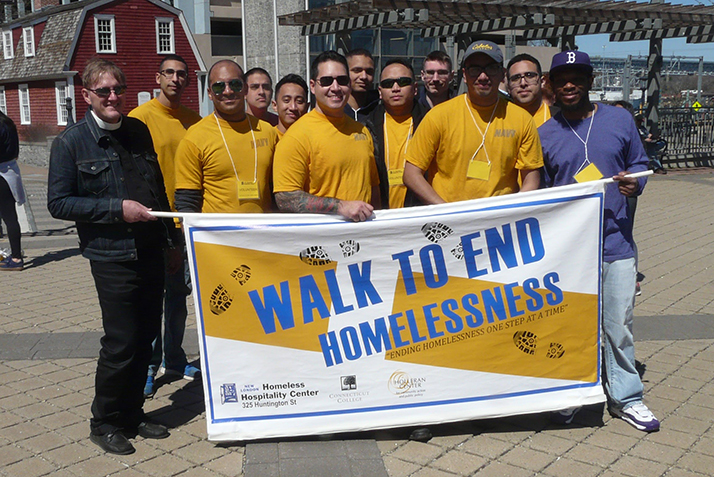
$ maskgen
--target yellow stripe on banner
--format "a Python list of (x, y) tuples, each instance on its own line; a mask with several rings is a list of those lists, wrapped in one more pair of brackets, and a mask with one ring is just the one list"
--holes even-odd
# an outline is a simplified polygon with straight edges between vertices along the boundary
[[(329, 294), (314, 291), (327, 289), (325, 271), (334, 271), (338, 263), (316, 258), (295, 256), (199, 242), (194, 244), (203, 315), (204, 333), (209, 336), (311, 351), (321, 351), (317, 336), (327, 331), (329, 320), (320, 316), (320, 309), (330, 309), (332, 303)], [(312, 302), (311, 316), (303, 317), (303, 296), (307, 302)], [(256, 306), (264, 310), (262, 319), (257, 316)]]
[(407, 296), (401, 276), (397, 283), (392, 313), (413, 313), (412, 323), (417, 323), (417, 332), (406, 326), (396, 338), (392, 329), (392, 342), (409, 340), (412, 344), (386, 352), (386, 359), (397, 361), (450, 368), (512, 375), (597, 382), (598, 334), (598, 295), (560, 291), (555, 285), (548, 289), (541, 280), (537, 289), (530, 288), (528, 295), (521, 286), (509, 286), (498, 283), (452, 276), (445, 286), (433, 290), (426, 287), (422, 274), (414, 274), (416, 288), (421, 291), (416, 295)]

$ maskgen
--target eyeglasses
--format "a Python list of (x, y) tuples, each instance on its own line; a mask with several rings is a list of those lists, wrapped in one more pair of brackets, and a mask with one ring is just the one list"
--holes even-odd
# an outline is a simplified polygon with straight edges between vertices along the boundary
[(398, 78), (391, 78), (382, 80), (379, 84), (381, 88), (390, 89), (394, 86), (395, 83), (401, 87), (405, 87), (413, 84), (414, 80), (410, 77), (400, 77)]
[(512, 83), (520, 83), (524, 78), (527, 84), (536, 84), (540, 76), (537, 72), (527, 72), (522, 74), (515, 74), (509, 77), (509, 81)]
[(189, 73), (185, 70), (164, 69), (159, 72), (159, 73), (165, 77), (170, 78), (176, 75), (178, 78), (183, 79), (187, 78), (188, 74)]
[(243, 80), (239, 79), (232, 79), (227, 82), (221, 81), (216, 82), (211, 85), (211, 90), (214, 95), (220, 95), (224, 93), (227, 84), (233, 92), (239, 92), (243, 90), (244, 84)]
[(125, 93), (127, 89), (127, 85), (122, 85), (111, 88), (104, 87), (102, 88), (92, 89), (86, 88), (87, 90), (92, 92), (99, 97), (104, 98), (108, 98), (112, 92), (117, 96), (121, 96)]
[(317, 79), (320, 86), (324, 87), (328, 87), (332, 85), (336, 80), (339, 86), (347, 86), (350, 82), (349, 76), (345, 75), (341, 75), (336, 77), (330, 76), (324, 76)]
[(436, 75), (440, 77), (446, 77), (449, 75), (449, 71), (445, 69), (441, 69), (437, 70), (427, 70), (423, 71), (424, 75), (428, 77), (432, 77)]
[(489, 76), (494, 76), (501, 72), (502, 68), (501, 64), (497, 63), (490, 63), (484, 67), (476, 65), (473, 65), (465, 68), (468, 75), (472, 77), (478, 77), (485, 72)]

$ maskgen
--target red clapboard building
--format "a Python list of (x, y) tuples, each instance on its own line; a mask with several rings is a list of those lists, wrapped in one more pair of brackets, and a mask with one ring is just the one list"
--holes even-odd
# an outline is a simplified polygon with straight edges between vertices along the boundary
[(196, 111), (200, 110), (200, 86), (204, 81), (206, 69), (181, 11), (158, 0), (87, 0), (61, 5), (58, 0), (34, 0), (35, 12), (0, 24), (0, 109), (13, 119), (17, 126), (21, 140), (32, 141), (55, 135), (67, 125), (66, 97), (72, 98), (74, 120), (84, 117), (88, 108), (81, 94), (81, 73), (90, 58), (97, 56), (111, 60), (123, 69), (127, 78), (126, 113), (139, 104), (139, 92), (145, 98), (153, 97), (158, 91), (155, 76), (161, 59), (168, 54), (178, 54), (187, 61), (192, 83), (183, 95), (182, 104)]

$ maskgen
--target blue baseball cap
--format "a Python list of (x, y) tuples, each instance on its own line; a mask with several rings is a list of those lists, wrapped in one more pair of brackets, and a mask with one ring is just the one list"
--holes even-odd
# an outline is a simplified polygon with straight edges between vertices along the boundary
[(553, 56), (550, 71), (551, 74), (558, 71), (569, 68), (574, 68), (583, 70), (592, 75), (593, 69), (590, 60), (590, 58), (588, 54), (584, 52), (575, 50), (565, 51), (558, 53)]
[(462, 61), (462, 67), (464, 66), (467, 59), (474, 54), (481, 53), (485, 54), (492, 58), (497, 63), (503, 64), (503, 55), (500, 47), (491, 41), (484, 40), (480, 40), (472, 43), (465, 51)]

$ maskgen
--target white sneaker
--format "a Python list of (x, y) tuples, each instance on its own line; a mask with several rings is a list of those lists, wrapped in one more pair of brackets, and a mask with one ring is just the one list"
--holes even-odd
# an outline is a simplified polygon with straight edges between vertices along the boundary
[(624, 420), (637, 429), (646, 432), (653, 432), (658, 431), (660, 427), (660, 423), (648, 407), (641, 402), (635, 402), (635, 403), (623, 409), (611, 408), (610, 410), (611, 414)]

